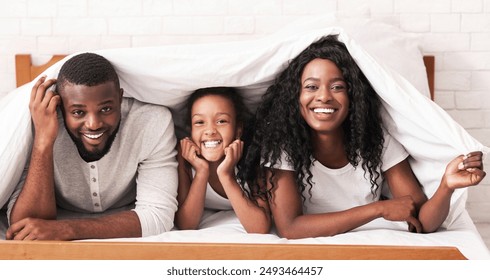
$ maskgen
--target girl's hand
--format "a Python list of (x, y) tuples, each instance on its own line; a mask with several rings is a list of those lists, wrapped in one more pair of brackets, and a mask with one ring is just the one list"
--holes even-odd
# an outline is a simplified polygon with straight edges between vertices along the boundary
[(454, 159), (447, 165), (443, 180), (445, 181), (448, 188), (452, 190), (462, 188), (479, 184), (487, 174), (483, 170), (483, 153), (479, 151), (474, 151), (476, 152), (471, 152), (466, 155), (461, 155)]
[(225, 154), (225, 158), (220, 164), (217, 168), (217, 173), (219, 177), (224, 176), (231, 176), (235, 177), (235, 167), (240, 159), (242, 155), (243, 149), (243, 141), (238, 139), (233, 141), (229, 146), (225, 148), (224, 152)]
[(209, 165), (207, 161), (201, 157), (200, 156), (201, 152), (199, 146), (198, 146), (189, 138), (187, 137), (180, 140), (180, 142), (182, 157), (188, 162), (189, 162), (196, 171), (196, 173), (202, 171), (207, 171), (209, 167)]
[(416, 217), (417, 211), (415, 202), (411, 196), (403, 196), (387, 200), (379, 201), (383, 204), (382, 217), (387, 220), (394, 221), (406, 221), (409, 226), (409, 231), (414, 232), (420, 233), (422, 230), (422, 226), (420, 222)]
[(35, 130), (35, 144), (45, 146), (54, 145), (57, 136), (58, 130), (57, 107), (61, 101), (60, 96), (52, 91), (47, 89), (51, 86), (56, 83), (56, 79), (52, 79), (46, 80), (46, 76), (42, 76), (35, 84), (32, 89), (30, 98), (29, 109), (30, 110)]

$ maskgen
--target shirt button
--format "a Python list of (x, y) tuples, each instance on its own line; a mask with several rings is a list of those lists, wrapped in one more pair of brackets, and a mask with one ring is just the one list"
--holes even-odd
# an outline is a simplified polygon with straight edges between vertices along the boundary
[(95, 169), (95, 165), (91, 165), (90, 167), (91, 169)]
[(92, 178), (92, 182), (96, 182), (96, 178)]
[(95, 203), (94, 205), (95, 207), (99, 207), (100, 206), (99, 203)]
[(95, 192), (93, 192), (93, 196), (96, 197), (97, 195), (97, 193)]

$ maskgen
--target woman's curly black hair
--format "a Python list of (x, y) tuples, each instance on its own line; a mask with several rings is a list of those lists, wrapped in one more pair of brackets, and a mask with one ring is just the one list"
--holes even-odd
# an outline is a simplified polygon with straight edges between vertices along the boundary
[[(366, 175), (368, 172), (373, 197), (378, 187), (376, 181), (380, 176), (379, 168), (382, 163), (381, 157), (384, 141), (380, 111), (381, 101), (365, 76), (357, 65), (344, 44), (338, 40), (336, 35), (330, 35), (322, 38), (312, 44), (291, 61), (286, 69), (280, 74), (262, 97), (262, 102), (257, 109), (254, 120), (255, 132), (245, 158), (245, 165), (241, 179), (249, 184), (252, 194), (261, 193), (271, 197), (271, 189), (265, 190), (259, 186), (266, 186), (265, 170), (280, 163), (282, 153), (286, 154), (286, 159), (296, 172), (296, 181), (299, 193), (303, 196), (303, 192), (309, 184), (309, 191), (313, 186), (310, 168), (314, 161), (312, 141), (310, 135), (310, 128), (301, 116), (299, 104), (299, 97), (301, 90), (301, 76), (306, 65), (315, 58), (327, 59), (335, 63), (342, 73), (348, 88), (348, 95), (350, 103), (348, 116), (342, 125), (344, 132), (344, 145), (349, 162), (356, 168), (360, 163)], [(273, 187), (274, 169), (270, 169), (272, 173), (270, 180)]]

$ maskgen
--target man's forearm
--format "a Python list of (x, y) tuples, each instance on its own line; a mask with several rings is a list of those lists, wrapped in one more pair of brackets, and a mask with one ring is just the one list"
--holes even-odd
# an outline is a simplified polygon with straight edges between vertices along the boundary
[(54, 189), (54, 174), (53, 151), (53, 147), (37, 147), (35, 145), (32, 150), (31, 159), (25, 183), (12, 210), (10, 218), (12, 224), (24, 218), (31, 217), (45, 219), (56, 219), (56, 205)]

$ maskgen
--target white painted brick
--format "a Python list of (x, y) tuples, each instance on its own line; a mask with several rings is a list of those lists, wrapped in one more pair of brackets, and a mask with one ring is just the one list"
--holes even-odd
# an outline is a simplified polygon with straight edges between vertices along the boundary
[(371, 15), (382, 14), (392, 14), (394, 11), (394, 5), (393, 0), (369, 0), (369, 4)]
[(479, 92), (456, 92), (455, 95), (455, 103), (457, 108), (460, 109), (480, 109), (482, 106), (481, 98), (482, 100), (482, 94)]
[(446, 110), (451, 109), (455, 109), (455, 96), (454, 92), (448, 91), (435, 91), (434, 100), (440, 107)]
[(117, 0), (88, 0), (88, 15), (98, 17), (111, 17), (109, 18), (125, 17), (142, 16), (142, 4), (141, 0), (123, 0), (125, 1)]
[[(490, 203), (490, 190), (489, 188), (485, 188), (480, 185), (475, 186), (471, 187), (468, 190), (468, 199), (472, 198), (471, 199), (472, 202), (485, 202)], [(490, 181), (487, 181), (487, 177), (483, 179), (489, 183)]]
[(38, 38), (38, 48), (37, 48), (39, 53), (50, 54), (68, 54), (69, 52), (69, 38), (65, 36), (42, 36)]
[(58, 0), (45, 0), (41, 1), (35, 0), (28, 0), (27, 5), (27, 16), (30, 17), (55, 17), (58, 13), (57, 4)]
[(429, 1), (425, 0), (394, 0), (395, 6), (395, 12), (400, 13), (421, 13), (419, 12), (428, 13), (449, 13), (451, 10), (451, 0), (433, 0)]
[(339, 15), (339, 18), (354, 17), (370, 17), (371, 13), (370, 4), (366, 1), (347, 0), (343, 0), (341, 1), (337, 1), (337, 11)]
[(478, 13), (483, 11), (483, 4), (482, 0), (452, 0), (452, 12), (461, 13)]
[(228, 10), (229, 15), (278, 15), (282, 13), (282, 0), (270, 0), (266, 1), (260, 0), (249, 0), (245, 1), (239, 0), (230, 0)]
[(471, 50), (474, 51), (486, 51), (490, 50), (490, 32), (485, 32), (487, 33), (475, 33), (471, 34)]
[(227, 13), (228, 1), (226, 0), (208, 0), (204, 1), (200, 0), (180, 0), (176, 1), (173, 1), (173, 7), (175, 15), (184, 15), (188, 16), (193, 15), (198, 15), (202, 16), (207, 15), (211, 16), (224, 15)]
[(487, 14), (463, 14), (461, 20), (461, 31), (466, 32), (488, 32), (490, 29), (490, 16)]
[(480, 110), (449, 110), (451, 111), (447, 111), (452, 118), (464, 128), (467, 129), (471, 129), (483, 127), (485, 123), (485, 118), (483, 112)]
[[(490, 221), (490, 212), (485, 210), (490, 209), (490, 202), (473, 202), (468, 200), (466, 208), (467, 208), (468, 212), (470, 215), (475, 224), (482, 223), (484, 223)], [(484, 188), (484, 186), (480, 185), (472, 187), (473, 188)], [(487, 178), (485, 177), (484, 181)]]
[(12, 36), (0, 36), (0, 54), (7, 54), (26, 53), (35, 52), (37, 48), (36, 38), (31, 36), (24, 36), (20, 37)]
[(100, 48), (102, 49), (123, 48), (127, 48), (131, 47), (131, 40), (130, 36), (102, 36), (100, 39)]
[(461, 27), (460, 25), (461, 19), (459, 14), (434, 14), (432, 15), (431, 16), (431, 31), (434, 32), (459, 32)]
[(400, 16), (400, 26), (402, 30), (410, 32), (426, 32), (430, 31), (430, 18), (429, 14), (403, 14), (401, 15)]
[(254, 17), (250, 16), (235, 16), (231, 17), (225, 17), (224, 22), (224, 33), (227, 34), (252, 34), (255, 30), (255, 21)]
[(471, 80), (471, 88), (474, 90), (490, 90), (490, 71), (477, 71), (472, 73)]
[(58, 16), (59, 18), (68, 17), (80, 17), (87, 16), (88, 12), (87, 1), (85, 0), (72, 0), (66, 1), (58, 1), (57, 5), (58, 11)]
[(270, 34), (275, 32), (279, 30), (285, 26), (290, 24), (294, 24), (294, 21), (298, 20), (299, 16), (288, 15), (290, 16), (256, 16), (255, 18), (256, 34)]
[[(336, 11), (337, 2), (334, 0), (305, 0), (301, 1), (293, 0), (283, 0), (283, 14), (288, 15), (292, 15), (303, 14), (301, 15), (330, 13)], [(346, 2), (345, 0), (341, 2)]]
[(8, 0), (0, 0), (0, 17), (25, 17), (27, 14), (27, 0), (20, 0), (16, 1)]
[[(485, 109), (489, 110), (490, 108), (490, 92), (488, 91), (483, 91), (479, 92), (481, 93), (483, 97), (482, 100), (482, 108)], [(488, 122), (488, 127), (490, 127), (490, 122)]]
[(470, 35), (465, 33), (431, 33), (429, 34), (423, 34), (422, 38), (422, 49), (426, 52), (435, 52), (458, 51), (466, 51), (470, 49)]
[(5, 94), (15, 89), (16, 85), (15, 82), (15, 76), (12, 74), (6, 74), (8, 75), (4, 75), (0, 76), (0, 91), (5, 93)]
[(470, 88), (471, 78), (471, 72), (467, 71), (436, 71), (435, 76), (436, 77), (435, 82), (435, 88), (438, 90), (467, 90)]
[[(484, 145), (489, 146), (490, 146), (490, 129), (486, 128), (481, 129), (479, 128), (477, 129), (468, 129), (467, 132), (476, 139)], [(485, 123), (489, 124), (488, 123), (489, 117), (486, 113), (484, 117), (485, 119)], [(485, 168), (485, 170), (490, 170), (486, 168)]]
[(143, 15), (148, 16), (164, 16), (171, 15), (173, 12), (173, 0), (143, 0)]
[(21, 24), (19, 19), (4, 19), (0, 18), (0, 36), (9, 35), (20, 35), (20, 30), (21, 30), (20, 26)]
[(224, 22), (222, 17), (194, 17), (192, 23), (193, 21), (193, 33), (195, 34), (199, 34), (203, 35), (204, 34), (213, 35), (222, 34), (224, 31)]
[(194, 33), (193, 32), (193, 23), (192, 25), (193, 18), (191, 17), (166, 17), (161, 20), (163, 20), (162, 33), (165, 34), (181, 34), (185, 35)]
[(51, 35), (52, 33), (52, 21), (51, 19), (43, 18), (26, 18), (21, 20), (21, 33), (23, 36), (28, 35), (28, 36), (33, 35), (31, 36), (47, 35)]
[(53, 34), (56, 36), (69, 36), (73, 34), (76, 35), (106, 35), (108, 32), (107, 20), (100, 18), (61, 18), (53, 20)]
[(121, 18), (111, 18), (108, 20), (109, 30), (109, 35), (156, 35), (161, 33), (162, 27), (162, 19), (158, 17), (125, 17)]
[(445, 54), (443, 59), (444, 69), (449, 70), (486, 70), (490, 69), (490, 51), (486, 52), (449, 52)]
[(69, 43), (69, 48), (68, 53), (70, 53), (92, 51), (99, 49), (100, 49), (100, 37), (98, 36), (70, 36), (68, 41)]
[(484, 12), (488, 13), (489, 11), (490, 13), (490, 0), (484, 0)]

